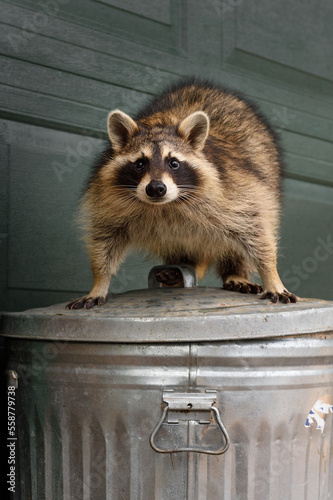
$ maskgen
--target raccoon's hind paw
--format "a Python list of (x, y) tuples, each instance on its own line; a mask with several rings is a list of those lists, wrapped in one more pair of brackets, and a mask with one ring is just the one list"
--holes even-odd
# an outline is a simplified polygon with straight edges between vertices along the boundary
[(224, 289), (232, 291), (237, 291), (243, 293), (249, 293), (256, 294), (260, 293), (264, 290), (263, 289), (261, 285), (252, 283), (245, 279), (241, 278), (233, 278), (235, 279), (231, 279), (224, 282), (223, 287)]
[(297, 297), (293, 294), (289, 292), (286, 290), (284, 290), (283, 293), (273, 292), (268, 291), (264, 292), (260, 298), (260, 299), (265, 300), (269, 299), (272, 303), (276, 303), (279, 301), (283, 303), (296, 303), (297, 301)]
[(85, 296), (80, 298), (73, 301), (66, 305), (66, 309), (89, 309), (95, 306), (96, 305), (100, 306), (106, 303), (107, 299), (108, 298), (100, 296), (96, 297), (93, 297)]

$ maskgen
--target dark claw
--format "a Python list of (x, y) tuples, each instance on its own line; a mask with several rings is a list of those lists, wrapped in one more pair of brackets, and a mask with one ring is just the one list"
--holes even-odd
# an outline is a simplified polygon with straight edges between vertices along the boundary
[(262, 293), (263, 291), (263, 290), (262, 286), (258, 284), (254, 284), (250, 283), (249, 286), (250, 284), (251, 292), (249, 292), (255, 294)]
[(243, 285), (244, 284), (239, 283), (235, 283), (235, 282), (231, 280), (223, 286), (224, 289), (234, 291), (240, 291)]
[(66, 305), (66, 309), (72, 309), (76, 310), (81, 309), (90, 309), (96, 305), (100, 306), (106, 303), (107, 299), (99, 296), (95, 298), (89, 297), (83, 297), (75, 300)]
[(84, 296), (83, 298), (77, 299), (73, 301), (66, 305), (66, 309), (79, 309), (84, 308), (84, 304), (86, 300), (86, 299)]
[(265, 292), (260, 298), (263, 300), (271, 300), (272, 303), (277, 303), (279, 299), (278, 293), (270, 292)]
[(86, 309), (90, 309), (96, 305), (97, 305), (98, 301), (98, 299), (96, 298), (87, 298), (86, 302), (84, 304), (84, 308)]
[(289, 303), (290, 301), (289, 297), (287, 297), (289, 296), (285, 294), (281, 294), (280, 297), (280, 301), (283, 303)]
[(223, 285), (223, 288), (227, 290), (236, 291), (243, 293), (251, 293), (256, 294), (262, 292), (262, 288), (260, 285), (246, 282), (242, 282), (236, 283), (232, 280)]
[(265, 292), (260, 298), (263, 300), (267, 300), (267, 299), (271, 300), (272, 303), (276, 303), (279, 301), (282, 303), (296, 303), (297, 301), (297, 297), (293, 294), (289, 292), (285, 291), (284, 293), (270, 292)]

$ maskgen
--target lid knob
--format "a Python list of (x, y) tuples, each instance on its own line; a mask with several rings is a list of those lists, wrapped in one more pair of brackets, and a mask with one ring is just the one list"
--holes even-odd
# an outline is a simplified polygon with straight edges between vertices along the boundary
[(186, 265), (161, 265), (159, 266), (154, 266), (150, 271), (148, 277), (148, 287), (151, 288), (171, 287), (186, 288), (194, 287), (198, 286), (198, 280), (197, 275), (195, 270), (192, 266)]

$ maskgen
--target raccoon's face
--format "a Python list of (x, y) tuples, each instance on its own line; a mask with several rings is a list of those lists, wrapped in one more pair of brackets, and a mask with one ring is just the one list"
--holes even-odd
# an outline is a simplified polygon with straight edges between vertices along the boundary
[(108, 132), (115, 154), (116, 174), (113, 181), (116, 187), (130, 193), (131, 197), (152, 205), (160, 205), (176, 201), (191, 199), (192, 193), (200, 184), (200, 172), (197, 167), (202, 155), (202, 151), (209, 131), (209, 119), (205, 112), (197, 112), (190, 115), (175, 126), (143, 126), (133, 120), (123, 112), (116, 110), (110, 113), (108, 120)]

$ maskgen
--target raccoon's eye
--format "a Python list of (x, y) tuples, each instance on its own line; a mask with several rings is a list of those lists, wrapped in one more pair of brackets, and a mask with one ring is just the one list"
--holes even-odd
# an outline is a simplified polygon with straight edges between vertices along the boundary
[(169, 161), (169, 166), (174, 170), (178, 169), (180, 166), (180, 164), (178, 160), (174, 158), (171, 158)]
[(145, 160), (144, 159), (140, 159), (135, 162), (135, 168), (137, 171), (141, 171), (145, 168), (146, 164)]

